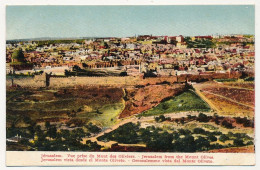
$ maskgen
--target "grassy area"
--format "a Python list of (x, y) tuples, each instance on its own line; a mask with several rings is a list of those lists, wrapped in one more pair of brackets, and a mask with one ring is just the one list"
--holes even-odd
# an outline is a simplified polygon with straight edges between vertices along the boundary
[(158, 115), (168, 113), (183, 111), (208, 111), (211, 109), (210, 108), (207, 103), (205, 103), (198, 95), (191, 91), (187, 91), (175, 97), (173, 97), (167, 100), (162, 102), (158, 105), (155, 107), (140, 114), (140, 116), (147, 116)]
[(96, 124), (100, 125), (103, 127), (109, 127), (116, 123), (117, 117), (122, 111), (124, 107), (124, 106), (123, 102), (121, 102), (117, 103), (107, 104), (100, 107), (99, 109), (88, 112), (87, 111), (77, 115), (76, 117), (82, 119), (90, 120)]

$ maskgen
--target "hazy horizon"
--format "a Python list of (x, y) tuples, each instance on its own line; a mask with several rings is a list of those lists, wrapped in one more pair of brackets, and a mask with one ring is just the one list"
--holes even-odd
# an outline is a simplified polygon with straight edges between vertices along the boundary
[(69, 38), (96, 37), (131, 37), (137, 35), (153, 35), (158, 36), (162, 35), (173, 36), (181, 35), (185, 36), (206, 35), (218, 35), (246, 34), (255, 35), (255, 10), (253, 5), (177, 5), (173, 6), (6, 6), (6, 40), (53, 38), (60, 38), (64, 39)]

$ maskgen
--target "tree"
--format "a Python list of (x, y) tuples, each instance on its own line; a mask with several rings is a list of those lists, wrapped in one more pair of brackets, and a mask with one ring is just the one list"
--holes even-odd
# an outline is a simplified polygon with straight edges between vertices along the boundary
[(205, 134), (205, 130), (201, 128), (194, 128), (193, 132), (196, 134)]
[(120, 142), (118, 143), (132, 144), (137, 143), (139, 138), (138, 139), (137, 131), (139, 130), (139, 126), (131, 122), (118, 127), (117, 129), (111, 132), (104, 135), (100, 138), (97, 139), (100, 140), (106, 140), (104, 141), (113, 140)]
[(46, 121), (45, 124), (46, 129), (49, 130), (49, 129), (51, 126), (51, 125), (49, 121)]
[(83, 129), (82, 128), (78, 128), (71, 131), (71, 137), (72, 139), (78, 141), (76, 142), (80, 142), (82, 139), (82, 138), (86, 136), (86, 135)]
[(222, 134), (219, 139), (221, 142), (225, 142), (225, 141), (229, 140), (229, 137), (224, 134)]
[(29, 144), (29, 140), (25, 138), (22, 138), (20, 142), (22, 144), (26, 146), (30, 145)]
[(141, 130), (140, 128), (141, 138), (144, 143), (148, 143), (150, 140), (151, 134), (150, 130), (146, 128), (147, 129), (142, 128)]
[(183, 126), (185, 122), (184, 120), (184, 117), (182, 117), (180, 121), (180, 122)]
[(89, 140), (86, 141), (87, 150), (89, 150), (96, 151), (101, 149), (101, 146), (96, 143), (98, 142), (92, 142)]
[(124, 71), (120, 73), (119, 76), (127, 76), (127, 72), (125, 71)]
[(198, 139), (195, 140), (196, 144), (196, 149), (199, 150), (208, 150), (208, 149), (210, 145), (210, 143), (206, 138), (199, 136)]
[(234, 139), (233, 144), (236, 146), (244, 146), (243, 140), (241, 139)]
[(30, 127), (29, 125), (27, 129), (29, 130), (31, 136), (34, 136), (35, 132), (35, 125), (30, 125)]
[(159, 117), (156, 117), (154, 118), (156, 122), (159, 122), (160, 118), (159, 120)]
[(26, 124), (31, 124), (32, 121), (30, 117), (29, 116), (25, 116), (23, 119)]
[(187, 129), (178, 129), (180, 135), (190, 135), (191, 133), (191, 131)]
[(55, 137), (56, 139), (57, 134), (57, 130), (55, 126), (50, 127), (47, 131), (47, 134), (49, 137), (54, 139)]
[(173, 139), (173, 135), (168, 133), (169, 132), (158, 133), (158, 131), (154, 131), (151, 135), (149, 140), (146, 141), (147, 147), (153, 150), (158, 151), (169, 151), (173, 149), (173, 145), (172, 143)]
[(162, 103), (162, 108), (163, 110), (167, 110), (169, 108), (168, 104), (164, 103)]
[(254, 142), (253, 141), (249, 141), (245, 144), (248, 145), (254, 145)]
[(224, 126), (226, 128), (230, 129), (234, 128), (231, 122), (230, 124), (229, 122), (225, 120), (222, 122), (222, 126)]
[(66, 69), (65, 72), (65, 76), (69, 76), (70, 75), (70, 71)]
[(97, 133), (101, 131), (101, 127), (100, 129), (99, 127), (95, 125), (90, 122), (86, 127), (91, 133)]
[(220, 123), (218, 116), (217, 118), (216, 116), (215, 120), (214, 120), (217, 125), (221, 124)]
[(154, 118), (156, 122), (162, 122), (166, 120), (170, 120), (168, 119), (166, 119), (164, 115), (159, 115), (161, 116), (157, 117)]
[(166, 119), (164, 115), (160, 115), (159, 118), (161, 122), (165, 121)]
[(64, 129), (61, 130), (59, 135), (66, 140), (66, 139), (70, 138), (70, 134), (69, 130), (62, 130)]
[(213, 135), (209, 135), (208, 138), (211, 142), (213, 142), (217, 141), (217, 137), (216, 137)]
[(196, 142), (194, 141), (194, 137), (191, 135), (185, 135), (185, 137), (183, 138), (178, 138), (175, 142), (174, 144), (176, 151), (181, 152), (195, 152), (196, 150)]
[(19, 49), (14, 51), (12, 54), (12, 61), (15, 62), (24, 62), (25, 61), (24, 54), (21, 48), (19, 48)]
[(197, 119), (199, 122), (208, 122), (209, 121), (208, 116), (202, 113), (199, 113), (199, 115)]

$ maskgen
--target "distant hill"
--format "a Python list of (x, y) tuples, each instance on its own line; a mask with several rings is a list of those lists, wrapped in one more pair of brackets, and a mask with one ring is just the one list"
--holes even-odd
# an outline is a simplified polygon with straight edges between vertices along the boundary
[(105, 38), (103, 37), (68, 37), (64, 38), (60, 37), (41, 37), (37, 38), (32, 38), (22, 39), (18, 39), (6, 40), (7, 45), (9, 43), (25, 42), (28, 41), (38, 41), (53, 40), (73, 40), (82, 39), (86, 39), (101, 38)]

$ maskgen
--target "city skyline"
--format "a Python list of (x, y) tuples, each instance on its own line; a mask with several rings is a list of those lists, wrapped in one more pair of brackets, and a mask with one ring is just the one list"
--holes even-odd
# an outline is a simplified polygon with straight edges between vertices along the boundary
[(21, 39), (30, 39), (46, 37), (55, 38), (88, 37), (125, 37), (148, 34), (157, 35), (166, 35), (170, 36), (177, 35), (191, 36), (198, 35), (235, 34), (255, 34), (254, 26), (255, 22), (254, 9), (253, 5), (200, 5), (196, 6), (6, 6), (6, 40)]

